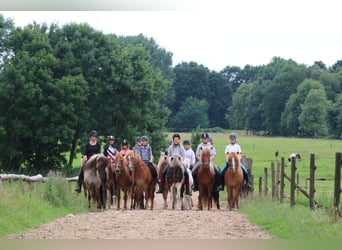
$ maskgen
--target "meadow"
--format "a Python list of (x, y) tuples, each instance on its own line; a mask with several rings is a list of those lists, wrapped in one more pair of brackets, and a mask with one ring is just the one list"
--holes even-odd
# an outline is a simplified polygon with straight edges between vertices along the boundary
[[(271, 195), (267, 197), (259, 196), (256, 191), (252, 198), (245, 198), (240, 200), (240, 212), (246, 215), (250, 221), (264, 229), (276, 239), (342, 239), (342, 220), (334, 223), (332, 210), (333, 204), (335, 157), (336, 152), (342, 152), (342, 140), (314, 139), (251, 136), (237, 130), (237, 140), (241, 147), (244, 155), (253, 160), (253, 166), (254, 186), (258, 186), (257, 180), (264, 175), (264, 168), (270, 168), (272, 162), (276, 163), (283, 156), (288, 165), (287, 158), (292, 153), (300, 153), (302, 157), (301, 162), (297, 161), (297, 172), (300, 177), (300, 185), (305, 187), (305, 178), (309, 177), (310, 154), (315, 154), (316, 172), (316, 179), (325, 177), (326, 181), (315, 181), (316, 189), (315, 198), (323, 207), (310, 211), (308, 199), (301, 194), (295, 198), (296, 205), (290, 209), (289, 199), (285, 198), (284, 202), (272, 201)], [(34, 192), (28, 192), (24, 197), (16, 184), (10, 189), (7, 182), (3, 182), (3, 189), (0, 193), (0, 237), (10, 233), (20, 232), (39, 225), (70, 213), (74, 214), (88, 212), (84, 196), (76, 195), (68, 189), (66, 184), (54, 178), (51, 182), (35, 186)], [(229, 142), (228, 133), (211, 133), (217, 153), (215, 161), (218, 166), (223, 166), (225, 157), (224, 151), (225, 147)], [(181, 140), (190, 139), (191, 133), (181, 133)], [(285, 182), (285, 195), (289, 194), (290, 183)], [(226, 200), (226, 191), (220, 193), (221, 202)], [(285, 171), (290, 174), (290, 168), (286, 167)], [(275, 157), (275, 151), (279, 151), (279, 156)], [(167, 134), (170, 139), (172, 134)], [(79, 159), (74, 160), (78, 163)]]

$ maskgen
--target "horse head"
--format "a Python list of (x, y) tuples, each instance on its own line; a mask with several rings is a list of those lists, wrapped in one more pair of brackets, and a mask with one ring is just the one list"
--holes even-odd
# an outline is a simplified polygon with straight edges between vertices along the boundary
[(230, 152), (228, 156), (228, 160), (230, 161), (230, 164), (232, 168), (232, 170), (235, 174), (236, 170), (240, 167), (240, 162), (238, 154), (234, 152)]
[(207, 147), (203, 148), (201, 148), (200, 162), (203, 167), (208, 168), (210, 167), (210, 160), (211, 152), (211, 148)]
[(122, 170), (124, 167), (124, 157), (120, 154), (122, 153), (118, 152), (115, 155), (115, 170), (117, 170), (122, 171)]

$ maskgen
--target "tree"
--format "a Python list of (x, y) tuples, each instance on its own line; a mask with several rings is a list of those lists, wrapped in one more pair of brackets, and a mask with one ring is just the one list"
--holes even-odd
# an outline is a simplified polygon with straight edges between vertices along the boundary
[(228, 123), (225, 119), (225, 113), (227, 109), (231, 105), (232, 95), (232, 91), (230, 86), (225, 77), (218, 73), (214, 71), (209, 73), (209, 82), (210, 90), (208, 94), (208, 105), (209, 103), (208, 115), (210, 127), (224, 127), (224, 128), (228, 127)]
[(328, 102), (324, 91), (320, 89), (312, 89), (309, 93), (305, 101), (305, 102), (302, 106), (302, 112), (299, 116), (299, 120), (300, 128), (306, 135), (318, 136), (322, 136), (327, 135), (328, 131), (326, 120)]
[[(54, 73), (57, 67), (58, 61), (53, 55), (51, 46), (49, 45), (46, 26), (34, 24), (28, 26), (23, 29), (17, 27), (9, 44), (13, 49), (12, 59), (5, 62), (3, 72), (0, 79), (0, 109), (1, 125), (4, 135), (0, 137), (1, 163), (5, 170), (45, 173), (50, 169), (57, 169), (66, 164), (64, 153), (69, 150), (70, 142), (73, 132), (73, 127), (77, 122), (77, 106), (83, 105), (83, 91), (87, 89), (84, 80), (80, 77), (72, 79), (63, 78), (59, 79), (55, 77)], [(73, 80), (73, 85), (69, 85), (69, 80)]]
[(194, 97), (190, 96), (185, 99), (181, 106), (179, 111), (172, 117), (169, 124), (172, 129), (179, 131), (189, 131), (196, 128), (197, 126), (204, 127), (208, 127), (209, 123), (208, 114), (207, 116), (208, 108), (208, 101), (198, 99)]
[(254, 85), (252, 84), (248, 84), (244, 83), (240, 85), (240, 86), (236, 91), (232, 98), (232, 104), (228, 109), (226, 114), (226, 118), (228, 122), (231, 129), (239, 129), (241, 130), (246, 128), (246, 124), (248, 113), (250, 110), (249, 111), (247, 107), (249, 107), (249, 102), (248, 102), (250, 98), (252, 89)]
[(297, 88), (297, 92), (293, 93), (289, 98), (285, 106), (284, 112), (282, 113), (281, 120), (281, 130), (283, 135), (296, 135), (301, 133), (298, 118), (302, 111), (302, 107), (309, 93), (313, 89), (319, 89), (325, 91), (323, 86), (318, 80), (305, 79)]
[(174, 71), (175, 79), (174, 77), (173, 87), (175, 95), (174, 102), (169, 107), (173, 115), (179, 111), (181, 103), (188, 97), (192, 96), (193, 97), (202, 100), (208, 100), (208, 93), (210, 92), (209, 81), (209, 69), (205, 67), (194, 62), (186, 63), (185, 62), (175, 66)]

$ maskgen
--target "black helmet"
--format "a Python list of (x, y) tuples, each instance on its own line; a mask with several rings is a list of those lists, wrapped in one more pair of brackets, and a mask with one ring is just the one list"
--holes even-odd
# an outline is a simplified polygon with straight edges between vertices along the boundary
[(231, 133), (229, 136), (230, 139), (236, 139), (237, 137), (235, 133)]
[(141, 141), (148, 141), (148, 137), (144, 135), (145, 136), (141, 136)]
[(96, 130), (92, 130), (89, 135), (90, 137), (93, 136), (98, 137), (98, 134)]
[(180, 135), (178, 134), (174, 134), (172, 138), (173, 138), (174, 141), (174, 138), (179, 138), (180, 140)]
[(127, 139), (125, 139), (122, 141), (122, 145), (128, 145), (129, 143)]
[(183, 143), (183, 145), (190, 145), (190, 141), (188, 140), (184, 140)]
[(107, 137), (107, 141), (114, 140), (115, 140), (115, 137), (112, 135), (111, 135)]
[(203, 139), (209, 139), (209, 134), (207, 133), (203, 133), (201, 137)]
[(140, 142), (141, 141), (141, 137), (139, 135), (136, 139), (136, 142)]

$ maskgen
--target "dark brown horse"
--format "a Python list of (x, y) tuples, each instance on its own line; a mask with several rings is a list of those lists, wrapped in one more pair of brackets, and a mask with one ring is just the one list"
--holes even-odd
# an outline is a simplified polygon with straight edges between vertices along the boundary
[(232, 152), (228, 154), (228, 159), (230, 163), (230, 167), (226, 170), (224, 178), (227, 191), (227, 205), (229, 210), (236, 209), (238, 209), (238, 201), (240, 192), (243, 182), (243, 174), (242, 170), (240, 166), (240, 159), (238, 154)]
[(198, 187), (199, 192), (198, 199), (198, 206), (199, 210), (203, 210), (203, 207), (207, 207), (209, 211), (210, 210), (212, 206), (212, 197), (214, 182), (214, 178), (215, 174), (213, 165), (212, 164), (210, 159), (211, 153), (211, 148), (206, 147), (206, 148), (201, 149), (201, 152), (199, 165), (197, 177)]
[(98, 210), (106, 208), (106, 199), (107, 197), (106, 186), (109, 176), (109, 171), (111, 171), (112, 164), (110, 160), (103, 155), (95, 154), (85, 163), (84, 168), (84, 181), (86, 188), (88, 196), (88, 207), (91, 208), (91, 199), (93, 202), (93, 204), (97, 204), (97, 208)]
[(117, 152), (115, 156), (116, 167), (117, 167), (119, 171), (116, 175), (115, 177), (116, 187), (116, 194), (115, 192), (116, 198), (117, 208), (119, 211), (120, 207), (121, 191), (123, 191), (124, 195), (123, 200), (124, 198), (124, 204), (123, 209), (127, 209), (127, 201), (129, 196), (132, 192), (132, 185), (130, 171), (128, 166), (128, 162), (126, 158), (122, 156), (120, 152)]
[(146, 209), (148, 206), (149, 199), (151, 203), (150, 209), (153, 210), (154, 198), (154, 194), (156, 186), (156, 180), (152, 176), (151, 171), (144, 161), (141, 160), (139, 153), (135, 151), (126, 155), (127, 160), (129, 165), (132, 170), (132, 180), (133, 188), (131, 204), (131, 208), (133, 208), (134, 193), (137, 193), (136, 198), (137, 196), (137, 204), (140, 204), (141, 192), (145, 192), (145, 204), (144, 208)]

